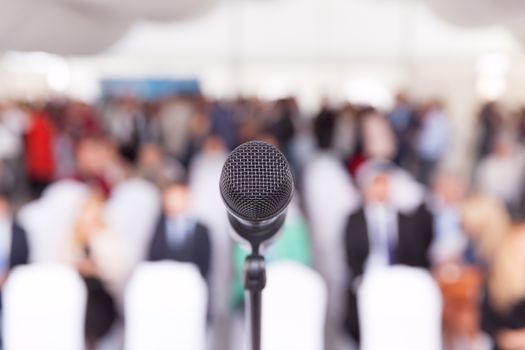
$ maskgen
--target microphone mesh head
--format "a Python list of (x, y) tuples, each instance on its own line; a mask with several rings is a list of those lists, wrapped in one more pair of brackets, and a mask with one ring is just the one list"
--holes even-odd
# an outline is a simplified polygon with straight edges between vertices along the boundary
[(284, 210), (291, 200), (293, 193), (293, 179), (288, 162), (282, 153), (274, 147), (261, 141), (250, 141), (239, 146), (229, 155), (223, 167), (220, 182), (220, 189), (223, 200), (231, 213), (240, 218), (249, 221), (262, 221), (274, 218)]

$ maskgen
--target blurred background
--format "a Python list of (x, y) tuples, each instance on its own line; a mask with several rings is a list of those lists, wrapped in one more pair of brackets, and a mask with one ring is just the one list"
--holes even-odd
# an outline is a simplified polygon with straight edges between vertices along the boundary
[(242, 349), (245, 335), (242, 267), (246, 252), (232, 240), (218, 185), (222, 165), (231, 149), (248, 140), (262, 140), (279, 148), (291, 163), (297, 188), (281, 236), (266, 252), (268, 282), (263, 301), (263, 348), (268, 350), (437, 349), (457, 350), (525, 349), (525, 124), (525, 14), (522, 2), (513, 0), (83, 0), (0, 0), (0, 223), (1, 347), (9, 350)]

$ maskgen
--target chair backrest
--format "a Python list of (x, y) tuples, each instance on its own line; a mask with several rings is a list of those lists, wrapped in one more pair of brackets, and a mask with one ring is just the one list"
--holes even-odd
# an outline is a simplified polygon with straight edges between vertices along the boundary
[(131, 179), (120, 184), (113, 189), (111, 196), (107, 203), (106, 212), (107, 223), (110, 228), (126, 246), (125, 249), (129, 254), (130, 261), (136, 264), (144, 259), (149, 242), (154, 230), (155, 224), (160, 214), (160, 193), (153, 185), (144, 180), (138, 179)]
[(269, 265), (267, 274), (267, 287), (263, 290), (262, 303), (262, 350), (324, 350), (324, 334), (327, 294), (325, 283), (317, 272), (309, 268), (294, 262), (281, 261)]
[(3, 318), (2, 323), (4, 339), (4, 350), (84, 350), (84, 334), (85, 312), (87, 297), (86, 286), (75, 270), (65, 265), (53, 264), (39, 264), (18, 267), (12, 271), (3, 289)]
[(361, 334), (362, 350), (400, 349), (407, 350), (442, 350), (441, 331), (442, 301), (440, 291), (436, 283), (428, 272), (422, 269), (400, 266), (386, 268), (372, 270), (365, 276), (358, 292), (358, 305)]
[(167, 262), (144, 263), (138, 266), (128, 283), (125, 293), (124, 305), (125, 315), (125, 350), (131, 350), (171, 349), (200, 350), (205, 349), (206, 339), (207, 289), (205, 282), (195, 266), (187, 263)]
[(28, 243), (30, 247), (30, 262), (59, 262), (62, 258), (64, 246), (65, 236), (73, 231), (73, 227), (79, 211), (88, 194), (88, 190), (87, 186), (79, 182), (72, 180), (61, 180), (48, 187), (41, 198), (26, 205), (20, 211), (18, 217), (21, 225), (26, 229), (28, 236)]

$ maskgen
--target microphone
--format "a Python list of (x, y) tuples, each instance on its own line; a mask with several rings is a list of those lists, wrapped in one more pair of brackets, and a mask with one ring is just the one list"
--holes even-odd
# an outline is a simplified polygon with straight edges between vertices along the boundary
[(261, 141), (251, 141), (243, 144), (233, 150), (226, 160), (222, 170), (220, 181), (220, 192), (228, 212), (229, 221), (237, 235), (237, 240), (251, 244), (252, 252), (246, 258), (244, 266), (244, 286), (249, 297), (247, 303), (246, 311), (250, 326), (251, 350), (261, 350), (261, 315), (262, 291), (266, 284), (265, 258), (260, 254), (260, 247), (274, 238), (282, 226), (286, 216), (286, 210), (292, 198), (294, 190), (294, 184), (289, 164), (283, 154), (276, 148)]
[(220, 180), (220, 192), (224, 203), (227, 209), (230, 223), (237, 235), (236, 239), (250, 244), (254, 254), (258, 254), (261, 246), (275, 237), (285, 220), (287, 207), (292, 199), (294, 190), (294, 183), (289, 164), (285, 157), (277, 148), (261, 141), (249, 141), (235, 148), (227, 158), (223, 167)]

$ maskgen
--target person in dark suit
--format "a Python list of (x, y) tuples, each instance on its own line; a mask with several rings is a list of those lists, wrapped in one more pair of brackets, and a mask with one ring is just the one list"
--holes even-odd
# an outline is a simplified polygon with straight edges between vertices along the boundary
[(360, 338), (356, 292), (363, 275), (370, 269), (398, 264), (426, 268), (430, 266), (428, 254), (433, 236), (433, 221), (432, 216), (424, 204), (417, 205), (410, 211), (405, 213), (396, 207), (391, 198), (391, 184), (392, 176), (397, 169), (391, 162), (373, 160), (364, 164), (358, 172), (358, 182), (361, 187), (363, 196), (363, 205), (348, 218), (345, 231), (345, 243), (347, 262), (350, 272), (350, 282), (347, 301), (347, 313), (345, 321), (345, 328), (358, 344)]
[(12, 211), (9, 202), (7, 192), (0, 190), (0, 258), (1, 262), (0, 265), (1, 273), (5, 278), (8, 272), (19, 265), (27, 264), (29, 259), (29, 249), (27, 235), (26, 231), (19, 223)]
[(15, 217), (13, 218), (11, 232), (11, 239), (8, 266), (10, 271), (17, 266), (24, 265), (29, 263), (29, 247), (27, 238), (27, 234), (25, 230), (18, 222)]
[(210, 269), (211, 253), (211, 246), (208, 228), (188, 213), (189, 194), (187, 184), (182, 182), (178, 182), (167, 187), (164, 192), (163, 207), (163, 211), (158, 221), (149, 249), (148, 260), (151, 261), (172, 260), (182, 262), (192, 263), (197, 266), (202, 276), (206, 278)]

